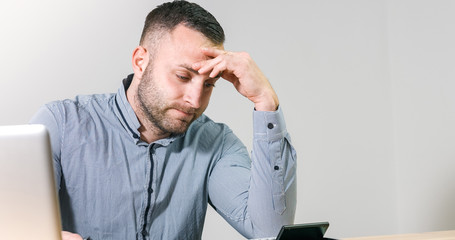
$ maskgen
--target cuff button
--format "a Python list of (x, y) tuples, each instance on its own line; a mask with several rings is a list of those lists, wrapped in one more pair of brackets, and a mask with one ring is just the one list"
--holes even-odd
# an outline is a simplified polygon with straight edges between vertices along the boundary
[(269, 122), (267, 126), (269, 129), (273, 129), (274, 128), (274, 124), (270, 123)]

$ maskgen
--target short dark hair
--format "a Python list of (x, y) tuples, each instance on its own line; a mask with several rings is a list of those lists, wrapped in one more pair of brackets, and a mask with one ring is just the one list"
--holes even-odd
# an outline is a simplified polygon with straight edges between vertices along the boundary
[(213, 15), (200, 6), (198, 4), (180, 0), (174, 0), (176, 1), (164, 3), (158, 6), (147, 15), (144, 26), (140, 42), (141, 46), (147, 40), (155, 40), (161, 37), (156, 35), (161, 35), (167, 32), (171, 32), (177, 25), (182, 24), (187, 27), (197, 31), (201, 33), (216, 45), (220, 45), (224, 43), (225, 37), (223, 29)]

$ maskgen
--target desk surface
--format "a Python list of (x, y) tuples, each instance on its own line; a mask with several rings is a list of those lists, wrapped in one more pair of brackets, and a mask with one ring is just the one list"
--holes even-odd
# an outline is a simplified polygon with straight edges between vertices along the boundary
[(354, 238), (347, 238), (343, 240), (390, 240), (394, 239), (407, 240), (455, 240), (455, 230), (450, 230), (452, 231), (429, 232), (425, 233), (409, 234), (390, 235), (380, 236), (362, 237)]

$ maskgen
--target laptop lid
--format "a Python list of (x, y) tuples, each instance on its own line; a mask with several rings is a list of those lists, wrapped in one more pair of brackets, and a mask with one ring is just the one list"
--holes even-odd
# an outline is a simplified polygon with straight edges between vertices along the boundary
[(61, 228), (58, 202), (55, 185), (52, 161), (52, 156), (49, 136), (46, 129), (43, 125), (18, 125), (14, 126), (0, 126), (0, 239), (9, 240), (41, 239), (52, 240), (61, 240)]

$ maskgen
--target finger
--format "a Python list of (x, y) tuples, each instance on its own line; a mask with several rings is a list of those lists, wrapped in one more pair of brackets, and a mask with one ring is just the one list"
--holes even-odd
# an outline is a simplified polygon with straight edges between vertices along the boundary
[(215, 66), (214, 67), (211, 72), (209, 76), (209, 77), (214, 78), (220, 77), (222, 74), (224, 70), (225, 72), (226, 68), (226, 63), (227, 62), (223, 61), (221, 62)]
[[(210, 60), (207, 60), (199, 62), (193, 64), (192, 67), (194, 70), (198, 71), (207, 64), (207, 62), (213, 59), (215, 59), (221, 55), (226, 55), (227, 53), (226, 51), (215, 48), (212, 48), (204, 47), (202, 48), (201, 49), (202, 53), (211, 58)], [(207, 72), (207, 69), (203, 69), (203, 72)], [(201, 71), (200, 73), (202, 73)]]
[(205, 48), (201, 48), (201, 51), (207, 56), (215, 58), (226, 53), (226, 51), (215, 48), (211, 48), (203, 47)]
[(223, 60), (221, 57), (218, 57), (213, 59), (207, 60), (205, 60), (198, 63), (202, 65), (201, 66), (197, 71), (200, 73), (198, 74), (204, 74), (210, 72), (215, 66), (220, 64)]
[(191, 67), (196, 71), (198, 71), (202, 66), (202, 62), (195, 62), (197, 63), (193, 63)]
[(61, 232), (62, 240), (82, 240), (82, 237), (80, 235), (65, 231), (63, 231)]
[[(192, 64), (192, 68), (196, 71), (199, 71), (199, 73), (207, 71), (208, 70), (204, 68), (210, 63), (208, 62), (214, 61), (218, 61), (221, 59), (212, 58), (208, 60), (203, 60)], [(205, 69), (202, 69), (203, 68)]]

